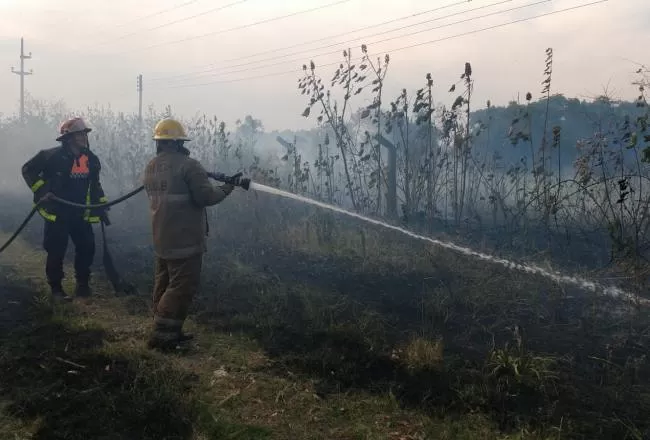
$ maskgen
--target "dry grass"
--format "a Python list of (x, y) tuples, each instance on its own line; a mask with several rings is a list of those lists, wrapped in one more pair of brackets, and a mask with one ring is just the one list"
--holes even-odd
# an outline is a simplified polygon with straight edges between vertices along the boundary
[(417, 370), (430, 369), (440, 369), (443, 365), (444, 361), (443, 346), (443, 340), (430, 340), (422, 338), (415, 338), (409, 342), (403, 351), (404, 355), (404, 360), (407, 364), (409, 368)]

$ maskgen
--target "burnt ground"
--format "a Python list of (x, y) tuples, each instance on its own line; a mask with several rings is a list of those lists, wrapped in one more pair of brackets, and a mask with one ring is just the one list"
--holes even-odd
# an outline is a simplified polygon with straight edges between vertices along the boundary
[[(646, 416), (650, 408), (650, 365), (646, 357), (650, 344), (648, 312), (623, 307), (617, 301), (550, 283), (546, 280), (471, 261), (445, 252), (435, 255), (430, 271), (409, 269), (399, 265), (373, 264), (354, 257), (319, 256), (264, 244), (264, 252), (244, 244), (224, 244), (212, 249), (205, 268), (203, 292), (194, 305), (193, 313), (199, 321), (218, 332), (242, 332), (256, 339), (273, 360), (276, 373), (289, 377), (298, 374), (316, 381), (319, 394), (326, 399), (354, 390), (394, 395), (404, 407), (424, 409), (431, 414), (465, 414), (473, 412), (488, 413), (504, 432), (517, 431), (524, 425), (544, 431), (561, 426), (565, 438), (621, 438), (625, 435), (650, 435), (650, 422)], [(414, 348), (417, 340), (440, 340), (444, 348), (439, 356), (434, 347)], [(142, 261), (143, 251), (132, 250), (128, 261)]]

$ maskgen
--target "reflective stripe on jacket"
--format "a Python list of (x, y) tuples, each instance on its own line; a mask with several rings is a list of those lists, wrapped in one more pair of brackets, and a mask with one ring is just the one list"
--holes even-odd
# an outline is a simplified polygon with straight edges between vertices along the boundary
[[(34, 194), (33, 201), (35, 205), (46, 193), (50, 192), (63, 199), (69, 199), (70, 184), (74, 184), (74, 180), (81, 179), (85, 182), (85, 200), (83, 201), (86, 205), (104, 203), (108, 201), (101, 186), (100, 179), (101, 164), (99, 158), (89, 150), (85, 149), (80, 157), (76, 158), (67, 148), (61, 146), (53, 148), (42, 150), (22, 166), (22, 176)], [(78, 209), (69, 207), (65, 208), (55, 202), (45, 202), (39, 206), (38, 211), (45, 220), (55, 222), (62, 209)], [(86, 209), (83, 213), (83, 219), (91, 223), (98, 223), (100, 219), (100, 213), (98, 209)]]

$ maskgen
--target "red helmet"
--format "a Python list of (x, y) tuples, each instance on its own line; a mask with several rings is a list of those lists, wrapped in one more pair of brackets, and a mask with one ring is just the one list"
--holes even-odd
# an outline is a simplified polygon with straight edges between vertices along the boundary
[(63, 140), (65, 137), (73, 133), (79, 132), (83, 132), (87, 133), (93, 131), (85, 123), (82, 118), (77, 117), (69, 119), (62, 123), (59, 130), (61, 135), (55, 140), (59, 141)]

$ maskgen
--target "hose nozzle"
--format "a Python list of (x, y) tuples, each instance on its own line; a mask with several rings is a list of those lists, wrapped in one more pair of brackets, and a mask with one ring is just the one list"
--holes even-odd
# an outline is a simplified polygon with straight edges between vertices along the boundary
[(241, 172), (236, 174), (232, 176), (227, 176), (223, 173), (215, 172), (217, 173), (208, 173), (208, 176), (218, 181), (240, 187), (245, 190), (249, 190), (250, 186), (251, 180), (250, 178), (243, 178)]
[(251, 179), (249, 178), (243, 178), (241, 179), (240, 180), (240, 185), (238, 185), (244, 189), (244, 190), (248, 191), (250, 187), (251, 181)]

